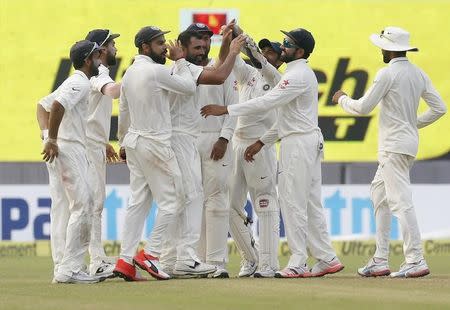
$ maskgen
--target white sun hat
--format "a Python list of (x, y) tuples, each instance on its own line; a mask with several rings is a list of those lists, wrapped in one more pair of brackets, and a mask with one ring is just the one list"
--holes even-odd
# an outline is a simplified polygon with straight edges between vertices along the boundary
[(373, 34), (369, 37), (372, 43), (378, 47), (384, 50), (389, 51), (418, 51), (418, 48), (409, 45), (410, 34), (405, 30), (401, 28), (395, 27), (390, 26), (381, 31), (381, 34)]

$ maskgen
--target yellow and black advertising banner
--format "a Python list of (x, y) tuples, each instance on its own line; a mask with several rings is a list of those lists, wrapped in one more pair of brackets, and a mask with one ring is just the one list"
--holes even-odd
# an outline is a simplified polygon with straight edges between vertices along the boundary
[[(361, 97), (371, 84), (377, 71), (384, 66), (380, 50), (371, 44), (368, 38), (371, 33), (378, 33), (386, 26), (399, 26), (411, 32), (411, 44), (419, 47), (419, 53), (408, 53), (409, 59), (427, 72), (446, 103), (450, 102), (450, 78), (448, 72), (450, 65), (450, 46), (447, 42), (450, 16), (450, 1), (436, 0), (421, 1), (415, 0), (352, 0), (340, 1), (332, 0), (316, 1), (266, 0), (252, 1), (222, 0), (171, 1), (141, 0), (126, 1), (112, 0), (104, 3), (92, 0), (71, 1), (67, 0), (0, 0), (0, 72), (1, 76), (0, 93), (1, 111), (0, 122), (2, 131), (0, 161), (40, 161), (41, 144), (35, 114), (37, 101), (59, 85), (72, 71), (68, 57), (70, 47), (75, 41), (84, 39), (89, 30), (96, 28), (107, 28), (122, 35), (116, 39), (119, 60), (118, 65), (111, 70), (111, 74), (118, 82), (135, 54), (134, 35), (142, 26), (155, 25), (172, 32), (165, 37), (175, 39), (180, 31), (192, 22), (206, 22), (217, 32), (222, 22), (236, 18), (243, 29), (256, 40), (267, 37), (271, 40), (281, 41), (283, 36), (279, 29), (288, 30), (300, 27), (310, 30), (316, 38), (316, 48), (310, 58), (310, 64), (315, 71), (319, 82), (319, 97), (320, 124), (326, 140), (325, 161), (375, 161), (378, 135), (378, 107), (370, 115), (362, 117), (350, 116), (330, 102), (335, 91), (341, 88), (355, 98)], [(448, 114), (435, 124), (420, 130), (420, 143), (418, 159), (436, 158), (448, 153), (450, 149), (450, 118)], [(113, 110), (111, 140), (115, 141), (117, 126), (117, 101)], [(212, 47), (211, 56), (217, 56), (219, 43)], [(419, 113), (428, 108), (422, 101)], [(216, 36), (214, 42), (219, 42), (220, 38)]]

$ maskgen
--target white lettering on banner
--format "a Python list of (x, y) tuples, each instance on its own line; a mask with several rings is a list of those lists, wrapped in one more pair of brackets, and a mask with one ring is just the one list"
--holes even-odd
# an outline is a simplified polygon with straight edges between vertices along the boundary
[[(48, 185), (0, 185), (0, 203), (1, 207), (0, 220), (0, 240), (25, 241), (44, 240), (49, 239), (50, 225), (50, 210), (51, 202)], [(369, 185), (323, 185), (322, 190), (322, 199), (329, 230), (333, 239), (338, 240), (368, 239), (374, 237), (375, 229), (375, 224), (372, 205), (370, 200)], [(420, 228), (424, 239), (450, 237), (450, 184), (440, 184), (438, 185), (412, 185), (413, 199)], [(129, 187), (125, 185), (108, 185), (103, 218), (103, 240), (121, 240), (124, 216), (129, 197)], [(144, 227), (143, 238), (151, 232), (158, 207), (153, 205)], [(391, 239), (400, 239), (398, 221), (393, 219)], [(254, 220), (253, 228), (257, 234), (257, 218), (251, 209), (251, 205), (248, 201), (246, 209)], [(284, 228), (281, 224), (280, 235), (284, 237)]]

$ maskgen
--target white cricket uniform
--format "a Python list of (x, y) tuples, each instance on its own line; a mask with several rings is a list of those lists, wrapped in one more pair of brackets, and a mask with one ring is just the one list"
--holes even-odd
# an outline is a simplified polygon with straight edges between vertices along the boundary
[[(378, 103), (380, 104), (378, 161), (379, 166), (371, 186), (371, 197), (375, 208), (377, 249), (374, 256), (385, 259), (389, 258), (389, 239), (392, 214), (398, 218), (404, 242), (404, 252), (406, 263), (414, 263), (423, 259), (420, 233), (413, 205), (409, 173), (418, 149), (418, 129), (426, 126), (434, 122), (446, 112), (446, 107), (442, 99), (434, 88), (428, 76), (418, 67), (410, 63), (406, 57), (399, 57), (391, 60), (388, 66), (380, 70), (375, 77), (374, 83), (364, 96), (358, 100), (354, 100), (346, 96), (340, 96), (339, 103), (346, 112), (359, 115), (370, 113)], [(418, 117), (417, 112), (421, 96), (431, 109)]]
[[(252, 262), (259, 262), (260, 267), (265, 267), (275, 270), (279, 270), (278, 255), (279, 233), (279, 213), (276, 184), (277, 163), (275, 145), (264, 146), (251, 163), (247, 162), (244, 158), (245, 149), (257, 140), (274, 125), (277, 115), (276, 110), (270, 110), (265, 113), (246, 116), (239, 116), (233, 138), (234, 166), (230, 189), (230, 232), (243, 258)], [(264, 95), (277, 84), (281, 77), (277, 69), (270, 65), (267, 61), (262, 64), (262, 69), (258, 70), (244, 62), (241, 58), (237, 56), (233, 71), (240, 86), (239, 102), (243, 103), (247, 101)], [(242, 218), (247, 216), (244, 209), (248, 191), (250, 195), (254, 209), (258, 216), (259, 222), (259, 255), (254, 246), (251, 228), (247, 226)]]
[(86, 154), (86, 129), (90, 81), (82, 71), (75, 70), (74, 74), (65, 80), (54, 92), (40, 100), (40, 103), (46, 111), (50, 112), (54, 101), (57, 101), (66, 109), (58, 131), (57, 143), (59, 148), (59, 154), (53, 163), (48, 163), (50, 194), (52, 198), (51, 219), (51, 237), (52, 255), (55, 266), (54, 272), (69, 276), (82, 270), (84, 263), (84, 257), (88, 249), (90, 238), (93, 209), (93, 194), (88, 180), (89, 170), (89, 164)]
[(168, 236), (168, 225), (174, 221), (181, 208), (184, 194), (179, 166), (171, 145), (172, 130), (169, 106), (169, 96), (170, 92), (182, 94), (194, 94), (196, 87), (187, 65), (187, 60), (181, 59), (175, 63), (179, 71), (175, 75), (170, 68), (154, 62), (150, 57), (143, 55), (137, 55), (134, 59), (134, 63), (128, 68), (122, 80), (119, 113), (119, 143), (125, 148), (127, 156), (127, 162), (130, 172), (130, 187), (131, 195), (125, 217), (120, 257), (131, 264), (141, 238), (143, 227), (153, 200), (157, 201), (158, 211), (152, 232), (145, 247), (146, 252), (156, 257), (160, 256), (163, 243)]
[[(229, 227), (229, 203), (228, 199), (229, 181), (230, 175), (232, 171), (232, 151), (231, 140), (236, 122), (236, 118), (227, 115), (219, 117), (214, 117), (202, 118), (200, 125), (200, 134), (197, 140), (197, 147), (200, 154), (204, 197), (204, 217), (202, 225), (202, 234), (199, 249), (199, 255), (201, 259), (207, 263), (217, 265), (224, 264), (227, 260), (227, 242)], [(233, 104), (238, 103), (238, 93), (237, 82), (232, 72), (222, 85), (199, 85), (196, 96), (200, 108), (209, 104), (215, 104), (228, 106)], [(212, 160), (210, 157), (213, 146), (217, 141), (219, 137), (223, 137), (229, 141), (226, 152), (223, 158), (217, 161)], [(214, 66), (212, 59), (207, 66)]]
[(102, 212), (104, 207), (106, 179), (106, 146), (109, 142), (109, 138), (112, 109), (112, 98), (103, 94), (102, 91), (103, 86), (114, 82), (109, 75), (109, 70), (105, 65), (100, 65), (99, 70), (99, 75), (91, 78), (91, 91), (89, 97), (87, 129), (86, 133), (87, 139), (87, 153), (90, 164), (91, 179), (94, 196), (94, 214), (92, 220), (92, 234), (89, 248), (91, 263), (99, 263), (107, 259), (103, 248), (101, 234), (102, 236)]
[[(201, 119), (200, 108), (193, 94), (184, 95), (182, 94), (172, 93), (169, 96), (171, 121), (172, 125), (172, 148), (175, 154), (181, 171), (181, 177), (184, 189), (184, 201), (181, 213), (170, 229), (170, 236), (164, 245), (160, 261), (163, 270), (170, 272), (174, 267), (176, 261), (187, 263), (191, 263), (199, 260), (197, 256), (197, 250), (201, 232), (201, 226), (203, 207), (203, 192), (201, 174), (200, 156), (196, 146), (196, 139), (200, 132), (199, 126)], [(197, 83), (198, 78), (203, 71), (203, 67), (189, 64), (193, 82)], [(177, 73), (177, 68), (174, 68), (174, 73)]]
[(308, 65), (306, 59), (299, 59), (289, 63), (279, 83), (266, 95), (253, 99), (241, 104), (228, 107), (229, 114), (233, 116), (260, 114), (264, 113), (274, 108), (278, 108), (278, 115), (276, 124), (261, 138), (266, 145), (275, 142), (277, 137), (281, 139), (280, 150), (279, 183), (279, 202), (284, 221), (288, 244), (292, 253), (287, 267), (296, 267), (303, 266), (307, 260), (307, 245), (312, 255), (316, 259), (328, 261), (334, 257), (335, 253), (331, 245), (321, 200), (321, 160), (323, 156), (323, 138), (318, 125), (318, 83), (313, 71)]

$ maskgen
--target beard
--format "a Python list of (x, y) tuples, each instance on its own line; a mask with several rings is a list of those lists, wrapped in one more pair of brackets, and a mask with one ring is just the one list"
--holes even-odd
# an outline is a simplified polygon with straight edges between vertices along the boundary
[(186, 58), (187, 61), (196, 65), (201, 65), (203, 62), (207, 57), (206, 55), (201, 55), (195, 56), (187, 55)]
[(160, 64), (164, 65), (166, 62), (166, 57), (155, 53), (151, 50), (149, 55), (148, 56), (154, 61), (159, 64)]
[(90, 70), (89, 70), (91, 74), (91, 76), (97, 76), (99, 73), (99, 69), (97, 65), (93, 62), (92, 61), (90, 68)]
[(112, 66), (116, 65), (117, 62), (116, 59), (115, 55), (110, 54), (109, 52), (107, 55), (106, 61), (108, 66)]
[(280, 60), (283, 62), (288, 63), (295, 60), (295, 59), (294, 55), (289, 55), (285, 52), (283, 51), (280, 57)]

